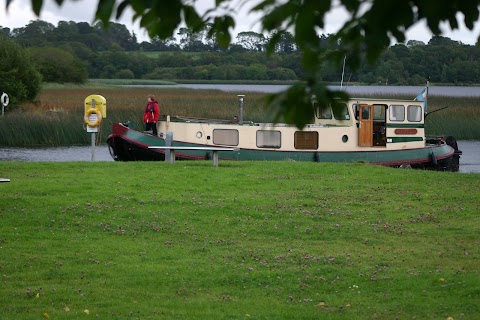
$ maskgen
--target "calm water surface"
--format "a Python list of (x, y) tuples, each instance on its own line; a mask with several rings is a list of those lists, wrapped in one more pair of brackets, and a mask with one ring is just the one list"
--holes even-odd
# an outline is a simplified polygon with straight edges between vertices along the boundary
[[(25, 148), (0, 148), (0, 161), (20, 161), (43, 162), (59, 162), (82, 161), (92, 161), (92, 147), (90, 146), (80, 147), (61, 147), (37, 149)], [(95, 149), (95, 161), (113, 161), (106, 145), (104, 146), (97, 146)]]
[[(142, 87), (163, 88), (183, 88), (200, 89), (219, 90), (229, 92), (261, 92), (276, 93), (287, 89), (290, 85), (253, 85), (231, 84), (178, 84), (176, 85), (163, 85), (159, 86), (155, 85), (142, 85)], [(412, 99), (416, 97), (421, 90), (423, 90), (424, 86), (343, 86), (342, 88), (339, 86), (329, 86), (329, 88), (337, 90), (346, 90), (350, 95), (387, 94), (408, 94), (412, 95)], [(439, 96), (472, 97), (480, 97), (480, 87), (447, 86), (429, 86), (429, 95)]]
[[(44, 162), (57, 162), (80, 161), (91, 161), (92, 157), (92, 150), (91, 146), (86, 147), (71, 147), (51, 148), (41, 149), (19, 148), (0, 148), (0, 161), (21, 161)], [(459, 148), (464, 152), (460, 160), (460, 172), (471, 172), (480, 173), (480, 141), (458, 141)], [(107, 145), (103, 146), (97, 146), (95, 149), (95, 161), (114, 161), (109, 153)], [(0, 164), (0, 174), (1, 172), (1, 162)]]

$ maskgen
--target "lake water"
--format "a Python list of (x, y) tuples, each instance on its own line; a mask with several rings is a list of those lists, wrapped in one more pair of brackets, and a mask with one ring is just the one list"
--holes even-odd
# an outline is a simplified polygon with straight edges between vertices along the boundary
[[(91, 161), (92, 157), (92, 149), (90, 145), (83, 147), (65, 147), (38, 149), (24, 148), (0, 148), (0, 161), (20, 161), (43, 162), (58, 162), (81, 161)], [(463, 151), (460, 161), (460, 172), (471, 173), (480, 173), (480, 141), (458, 141), (459, 149)], [(106, 145), (95, 147), (95, 161), (113, 161)], [(1, 163), (0, 165), (0, 174), (1, 172)]]
[[(159, 89), (164, 88), (180, 88), (201, 89), (218, 90), (230, 92), (240, 92), (244, 93), (251, 92), (261, 92), (276, 93), (287, 89), (290, 85), (259, 85), (225, 84), (179, 84), (175, 85), (163, 85), (159, 86), (155, 85), (143, 85), (140, 87), (150, 87)], [(413, 100), (421, 90), (423, 90), (424, 86), (343, 86), (342, 88), (339, 86), (329, 86), (329, 88), (337, 90), (346, 90), (350, 95), (387, 94), (407, 94), (412, 95)], [(449, 86), (429, 86), (429, 95), (439, 96), (472, 97), (480, 97), (480, 87)]]

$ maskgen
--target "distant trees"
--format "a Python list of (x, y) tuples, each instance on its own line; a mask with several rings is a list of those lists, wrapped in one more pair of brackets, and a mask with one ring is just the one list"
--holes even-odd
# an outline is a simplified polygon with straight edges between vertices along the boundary
[(251, 32), (241, 32), (237, 35), (236, 40), (237, 45), (239, 45), (245, 49), (251, 51), (265, 51), (266, 39), (264, 35), (262, 34), (250, 31)]
[(272, 51), (277, 52), (292, 53), (297, 51), (297, 45), (294, 38), (293, 34), (287, 31), (283, 31), (281, 32), (274, 32), (271, 38), (272, 38), (276, 39), (273, 41), (269, 41), (269, 45), (275, 44), (273, 45), (275, 45)]
[(54, 25), (45, 21), (40, 20), (30, 21), (25, 27), (13, 29), (12, 33), (12, 37), (21, 45), (25, 47), (38, 46), (42, 46), (57, 40), (54, 38), (54, 30), (56, 30)]
[(147, 79), (159, 79), (176, 80), (180, 79), (193, 80), (297, 80), (297, 76), (294, 71), (283, 66), (284, 60), (269, 61), (264, 55), (258, 52), (204, 52), (196, 54), (186, 53), (179, 53), (173, 54), (167, 53), (160, 55), (156, 62), (156, 67), (143, 77)]
[[(254, 32), (239, 32), (235, 42), (225, 49), (220, 48), (214, 33), (210, 33), (212, 25), (207, 23), (200, 31), (187, 27), (180, 28), (175, 36), (162, 40), (157, 36), (149, 42), (137, 43), (136, 35), (120, 24), (112, 22), (106, 30), (101, 23), (91, 25), (85, 22), (61, 21), (56, 26), (44, 21), (31, 21), (23, 28), (12, 29), (0, 27), (0, 36), (13, 40), (32, 52), (35, 65), (42, 74), (44, 81), (67, 82), (81, 82), (89, 78), (99, 78), (193, 80), (294, 80), (305, 78), (307, 73), (303, 62), (305, 53), (299, 51), (293, 35), (287, 31), (276, 32), (268, 36)], [(435, 82), (458, 84), (480, 84), (480, 47), (465, 45), (445, 37), (435, 36), (426, 45), (423, 41), (410, 40), (406, 45), (397, 44), (384, 51), (379, 57), (375, 65), (369, 65), (364, 57), (356, 71), (351, 71), (356, 62), (350, 56), (346, 56), (345, 81), (372, 84), (385, 84), (400, 85), (421, 85), (428, 76)], [(316, 80), (326, 82), (337, 82), (341, 79), (342, 65), (322, 62), (316, 75)], [(338, 55), (341, 41), (332, 35), (320, 35), (319, 40), (319, 51), (322, 56)], [(264, 55), (267, 49), (273, 50), (274, 54)], [(275, 48), (267, 48), (269, 43), (275, 44)], [(309, 59), (319, 59), (316, 55)]]
[(8, 35), (24, 47), (41, 46), (55, 46), (59, 43), (70, 42), (82, 43), (88, 48), (94, 51), (98, 51), (111, 50), (115, 48), (122, 50), (133, 51), (138, 49), (138, 45), (136, 35), (128, 30), (125, 25), (111, 22), (106, 29), (101, 21), (92, 26), (85, 22), (60, 21), (57, 26), (41, 20), (31, 20), (25, 27), (13, 29)]
[(28, 49), (31, 54), (33, 63), (41, 74), (44, 82), (66, 83), (64, 82), (77, 83), (84, 83), (88, 78), (88, 72), (86, 67), (82, 61), (69, 52), (60, 48), (44, 47), (36, 47)]

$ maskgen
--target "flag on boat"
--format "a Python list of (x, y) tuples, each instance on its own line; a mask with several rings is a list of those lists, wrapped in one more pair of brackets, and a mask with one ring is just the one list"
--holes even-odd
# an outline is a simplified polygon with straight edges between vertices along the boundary
[(426, 114), (427, 110), (427, 103), (428, 87), (425, 87), (417, 96), (414, 100), (415, 101), (425, 102), (424, 103), (424, 111)]
[(414, 101), (426, 101), (427, 97), (427, 87), (425, 87), (417, 96)]

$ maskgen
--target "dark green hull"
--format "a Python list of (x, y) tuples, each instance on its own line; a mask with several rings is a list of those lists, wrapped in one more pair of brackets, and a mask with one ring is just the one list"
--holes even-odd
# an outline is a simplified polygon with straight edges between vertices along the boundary
[[(456, 150), (443, 141), (437, 140), (423, 148), (396, 150), (392, 151), (383, 149), (364, 151), (339, 152), (311, 151), (287, 151), (242, 149), (232, 152), (219, 152), (219, 158), (226, 160), (262, 161), (284, 161), (337, 162), (364, 162), (389, 166), (396, 166), (409, 165), (420, 168), (441, 170), (458, 171), (458, 160), (460, 152), (456, 158)], [(111, 134), (108, 139), (109, 146), (113, 159), (121, 161), (161, 161), (165, 159), (165, 150), (148, 149), (149, 146), (165, 146), (166, 140), (134, 130), (123, 125), (115, 123)], [(212, 158), (212, 151), (188, 150), (176, 152), (176, 160), (204, 160)], [(204, 146), (196, 144), (173, 141), (174, 146)]]

